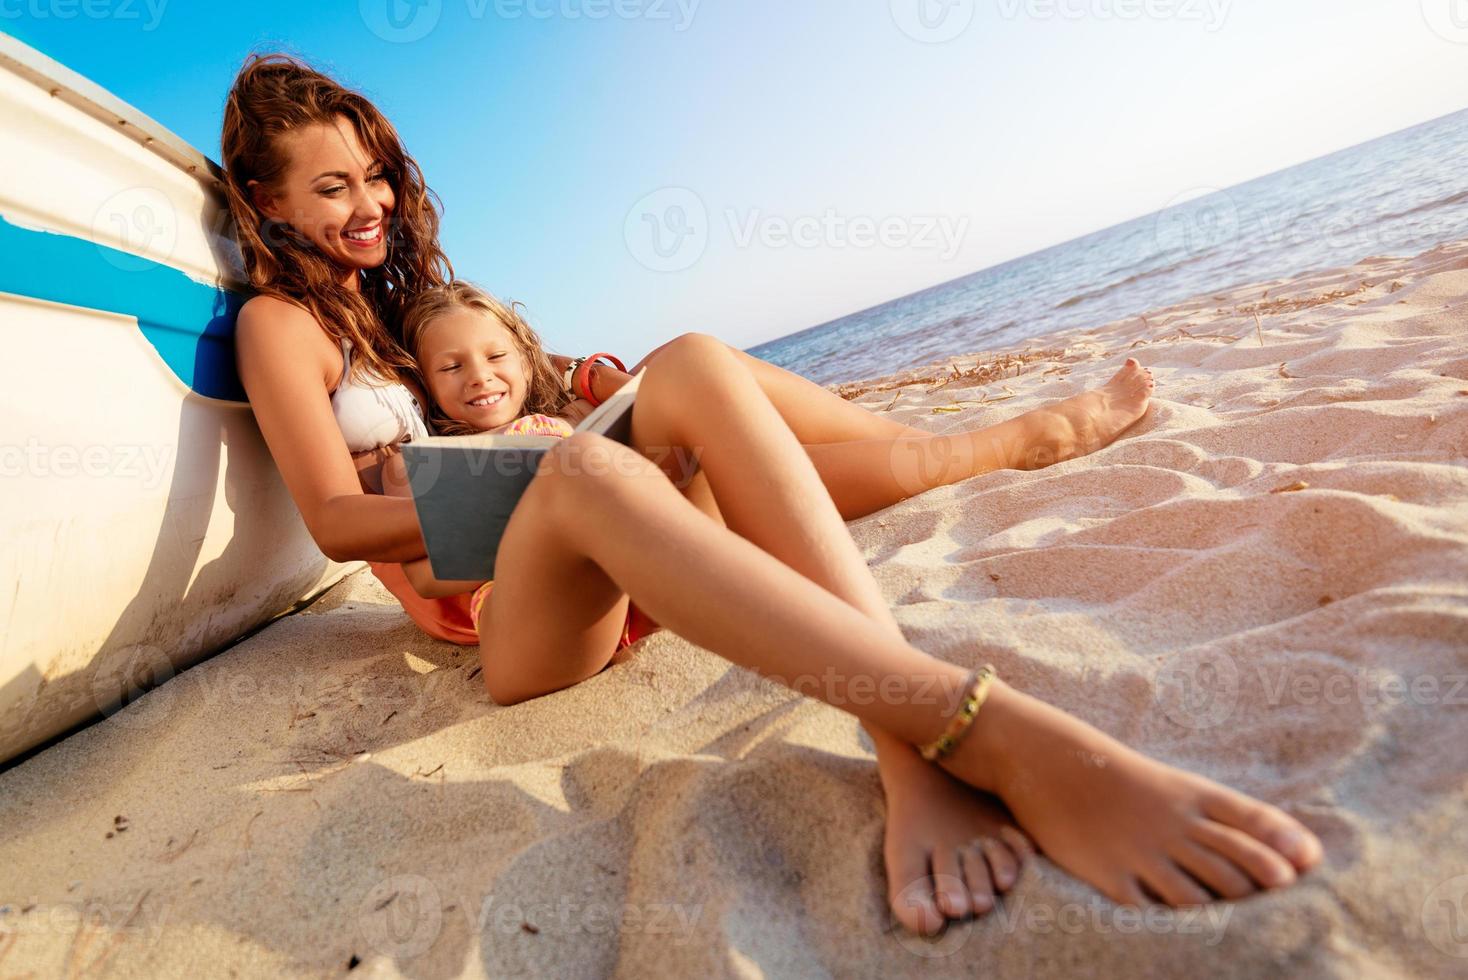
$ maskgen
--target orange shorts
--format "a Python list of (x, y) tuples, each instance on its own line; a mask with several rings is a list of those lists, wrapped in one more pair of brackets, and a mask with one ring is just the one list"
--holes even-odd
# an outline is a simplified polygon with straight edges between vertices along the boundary
[[(640, 610), (629, 599), (628, 610), (623, 629), (616, 651), (624, 649), (643, 637), (655, 632), (662, 627)], [(469, 614), (477, 633), (483, 606), (494, 584), (491, 580), (485, 583), (475, 590), (469, 601)]]

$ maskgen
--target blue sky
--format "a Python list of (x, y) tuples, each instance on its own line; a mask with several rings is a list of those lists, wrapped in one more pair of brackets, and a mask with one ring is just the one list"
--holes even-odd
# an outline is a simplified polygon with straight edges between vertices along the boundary
[(679, 331), (703, 330), (748, 347), (1160, 208), (1205, 188), (1221, 188), (1468, 106), (1468, 0), (673, 0), (324, 0), (227, 5), (203, 0), (0, 0), (0, 28), (98, 82), (217, 159), (222, 101), (238, 64), (252, 50), (290, 50), (368, 93), (395, 123), (445, 204), (444, 243), (459, 273), (527, 306), (545, 338), (560, 351), (611, 350), (630, 362)]

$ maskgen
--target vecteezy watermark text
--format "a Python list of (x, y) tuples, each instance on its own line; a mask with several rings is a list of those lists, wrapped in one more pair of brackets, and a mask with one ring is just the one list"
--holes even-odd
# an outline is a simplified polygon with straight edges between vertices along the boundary
[(1087, 19), (1133, 21), (1146, 19), (1202, 22), (1208, 32), (1219, 30), (1227, 19), (1232, 0), (996, 0), (1001, 17), (1012, 20), (1021, 17), (1040, 20), (1061, 19), (1075, 21)]
[(1216, 651), (1184, 652), (1171, 656), (1156, 672), (1155, 697), (1170, 719), (1189, 728), (1204, 729), (1220, 726), (1233, 717), (1246, 683), (1262, 693), (1262, 698), (1251, 698), (1251, 702), (1271, 708), (1359, 705), (1363, 710), (1379, 706), (1468, 707), (1468, 673), (1458, 671), (1439, 674), (1406, 675), (1371, 668), (1337, 669), (1318, 664), (1255, 665), (1247, 672), (1232, 655)]
[[(864, 249), (881, 248), (937, 251), (942, 262), (955, 259), (969, 231), (970, 221), (968, 215), (930, 214), (849, 215), (830, 207), (818, 214), (772, 215), (759, 208), (741, 209), (727, 208), (722, 215), (730, 244), (741, 250), (757, 245), (770, 249)], [(699, 194), (685, 187), (665, 187), (642, 197), (627, 213), (623, 232), (629, 252), (637, 262), (653, 272), (675, 272), (689, 269), (701, 259), (717, 228)]]
[[(610, 19), (671, 23), (676, 33), (690, 29), (702, 0), (464, 0), (464, 12), (470, 20), (482, 20), (492, 16), (500, 21), (533, 20), (600, 21)], [(373, 34), (391, 43), (408, 43), (422, 39), (435, 30), (443, 14), (445, 0), (359, 0), (359, 13), (363, 22)]]
[(142, 481), (143, 486), (149, 489), (157, 487), (166, 476), (174, 447), (170, 445), (48, 445), (32, 437), (23, 444), (0, 444), (0, 478), (26, 477), (71, 479), (80, 478), (105, 478)]
[(733, 209), (726, 210), (725, 215), (736, 248), (747, 248), (756, 241), (768, 248), (872, 248), (878, 245), (892, 249), (941, 249), (941, 260), (948, 261), (955, 257), (969, 227), (969, 216), (935, 215), (889, 216), (879, 219), (868, 216), (845, 217), (829, 207), (823, 214), (789, 218), (765, 214), (759, 209), (752, 209), (742, 215)]
[[(1067, 902), (1056, 905), (1037, 901), (1027, 901), (1023, 895), (1011, 893), (1003, 898), (982, 921), (988, 923), (985, 934), (997, 927), (1006, 935), (1021, 933), (1043, 936), (1092, 934), (1125, 936), (1143, 934), (1161, 935), (1172, 934), (1201, 937), (1201, 942), (1208, 947), (1215, 947), (1224, 939), (1235, 905), (1225, 903), (1185, 908), (1120, 906), (1098, 896), (1083, 902)], [(963, 947), (979, 930), (950, 928), (937, 938), (922, 937), (901, 929), (892, 933), (905, 948), (920, 956), (932, 959), (950, 956)], [(903, 889), (898, 901), (908, 894), (932, 894), (947, 876), (935, 875), (917, 880)], [(963, 882), (951, 881), (958, 888), (963, 888)]]
[(15, 20), (26, 18), (37, 20), (72, 20), (79, 17), (91, 20), (114, 20), (125, 21), (146, 19), (142, 26), (143, 31), (154, 31), (161, 22), (169, 0), (0, 0), (0, 19)]
[[(1210, 33), (1219, 30), (1227, 19), (1232, 0), (996, 0), (998, 17), (1012, 22), (1022, 18), (1036, 21), (1081, 20), (1112, 21), (1166, 20), (1199, 22)], [(954, 40), (969, 30), (976, 16), (977, 0), (889, 0), (892, 19), (901, 31), (912, 39), (929, 44), (939, 44)]]
[(430, 950), (442, 935), (446, 914), (454, 911), (472, 921), (478, 907), (477, 930), (482, 934), (490, 929), (503, 935), (541, 934), (566, 935), (622, 935), (640, 933), (662, 937), (662, 942), (680, 945), (691, 941), (703, 909), (702, 904), (605, 902), (563, 895), (541, 901), (527, 900), (522, 894), (506, 901), (488, 891), (478, 903), (470, 896), (447, 893), (434, 878), (405, 872), (380, 880), (362, 896), (358, 908), (358, 933), (373, 951), (397, 959), (412, 959)]

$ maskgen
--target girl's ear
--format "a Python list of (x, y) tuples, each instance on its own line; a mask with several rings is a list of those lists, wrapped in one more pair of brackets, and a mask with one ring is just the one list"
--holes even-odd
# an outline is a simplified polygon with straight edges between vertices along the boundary
[(255, 207), (268, 218), (275, 221), (281, 221), (279, 207), (274, 196), (257, 180), (249, 180), (246, 186)]

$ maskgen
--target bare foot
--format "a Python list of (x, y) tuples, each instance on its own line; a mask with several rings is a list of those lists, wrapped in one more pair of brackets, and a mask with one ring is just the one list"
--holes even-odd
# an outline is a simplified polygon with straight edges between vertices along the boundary
[(1130, 356), (1119, 371), (1103, 386), (1035, 411), (1040, 432), (1031, 444), (1024, 469), (1034, 469), (1088, 454), (1110, 444), (1146, 413), (1155, 384), (1150, 371)]
[(1318, 837), (1285, 812), (1207, 779), (1151, 760), (1081, 721), (996, 681), (971, 730), (943, 765), (966, 782), (997, 792), (1035, 843), (1051, 859), (1120, 904), (1182, 906), (1242, 898), (1259, 890), (1284, 886), (1320, 861), (1322, 850)]
[(993, 909), (998, 896), (1010, 890), (1018, 880), (1023, 865), (1033, 854), (1033, 846), (998, 802), (988, 794), (973, 789), (924, 760), (900, 775), (901, 785), (886, 786), (887, 815), (884, 850), (890, 908), (900, 923), (917, 934), (932, 935), (942, 929), (945, 920), (981, 916)]

